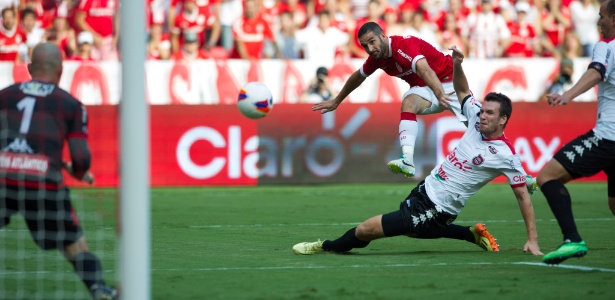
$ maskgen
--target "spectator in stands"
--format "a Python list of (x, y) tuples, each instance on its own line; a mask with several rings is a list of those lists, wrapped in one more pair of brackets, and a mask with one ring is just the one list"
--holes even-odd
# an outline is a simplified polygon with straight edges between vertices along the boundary
[(316, 72), (316, 76), (310, 81), (310, 86), (303, 91), (300, 97), (300, 103), (316, 103), (324, 101), (333, 99), (335, 95), (336, 95), (331, 86), (328, 75), (328, 70), (324, 67), (319, 67)]
[(21, 27), (27, 37), (28, 55), (29, 58), (32, 50), (37, 44), (41, 42), (44, 34), (45, 34), (45, 30), (37, 26), (37, 17), (34, 11), (29, 8), (27, 8), (21, 11)]
[(159, 24), (153, 23), (150, 27), (149, 37), (147, 47), (148, 54), (147, 59), (162, 60), (166, 60), (170, 58), (171, 52), (171, 43), (167, 33), (163, 33), (163, 25)]
[(502, 57), (503, 53), (508, 47), (510, 40), (510, 32), (502, 16), (494, 13), (492, 0), (482, 0), (480, 11), (469, 15), (466, 20), (466, 23), (461, 33), (466, 48), (470, 58), (493, 58)]
[[(341, 31), (347, 33), (351, 32), (354, 28), (354, 22), (350, 13), (350, 9), (346, 0), (325, 0), (320, 9), (310, 19), (307, 26), (318, 26), (319, 20), (318, 12), (325, 10), (329, 12), (331, 19), (331, 26), (337, 28)], [(316, 1), (314, 2), (320, 3), (320, 1)]]
[(580, 41), (578, 36), (575, 31), (568, 31), (565, 35), (562, 44), (560, 54), (561, 52), (561, 58), (573, 59), (577, 58), (582, 57), (583, 53), (583, 46)]
[(437, 29), (432, 24), (426, 21), (424, 12), (421, 8), (412, 15), (410, 26), (403, 33), (403, 35), (411, 35), (420, 38), (435, 47), (439, 47), (439, 38), (437, 34), (436, 35)]
[[(181, 44), (180, 39), (185, 33), (190, 32), (195, 33), (199, 40), (199, 45), (207, 49), (209, 49), (217, 44), (220, 34), (220, 24), (213, 13), (208, 10), (201, 10), (197, 5), (197, 0), (184, 0), (181, 13), (175, 18), (175, 22), (171, 30), (171, 39), (172, 51), (175, 52), (180, 48)], [(207, 28), (211, 28), (210, 39), (205, 43), (205, 33)]]
[[(349, 0), (351, 11), (352, 17), (355, 21), (364, 18), (369, 18), (370, 10), (369, 6), (372, 1), (376, 1), (378, 5), (377, 4), (378, 10), (378, 14), (381, 15), (383, 14), (387, 4), (387, 0)], [(414, 0), (417, 1), (419, 0)]]
[[(312, 61), (320, 65), (331, 67), (333, 64), (337, 49), (345, 47), (348, 43), (349, 38), (348, 34), (341, 31), (335, 27), (332, 27), (330, 22), (331, 18), (328, 11), (323, 10), (319, 14), (319, 23), (318, 27), (310, 27), (297, 31), (295, 36), (297, 42), (303, 50), (304, 58)], [(341, 50), (342, 53), (348, 50)]]
[(51, 27), (47, 29), (43, 38), (46, 41), (56, 44), (61, 51), (63, 55), (63, 57), (67, 58), (72, 56), (76, 53), (77, 49), (76, 35), (74, 30), (70, 26), (67, 19), (66, 10), (57, 9), (56, 16), (53, 21)]
[(459, 34), (457, 25), (457, 20), (453, 14), (449, 13), (444, 18), (444, 28), (440, 35), (440, 49), (445, 53), (451, 53), (450, 47), (455, 46), (461, 51), (465, 53), (465, 49), (462, 38)]
[(597, 26), (599, 15), (599, 6), (596, 0), (580, 0), (578, 1), (572, 1), (569, 6), (572, 23), (577, 33), (583, 48), (583, 56), (591, 56), (594, 44), (598, 42), (600, 38)]
[(281, 3), (281, 11), (287, 11), (292, 12), (293, 18), (295, 25), (298, 29), (304, 28), (306, 26), (308, 19), (307, 11), (306, 7), (303, 3), (298, 0), (286, 0)]
[(353, 35), (349, 39), (348, 46), (352, 57), (359, 58), (367, 58), (368, 54), (365, 51), (360, 44), (358, 37), (358, 31), (362, 25), (368, 22), (376, 22), (381, 28), (385, 33), (387, 29), (386, 24), (382, 18), (382, 14), (383, 10), (381, 6), (381, 2), (378, 0), (370, 0), (367, 7), (368, 12), (366, 18), (357, 19), (354, 27), (354, 31)]
[(533, 24), (528, 20), (527, 15), (531, 8), (527, 2), (523, 1), (519, 1), (515, 4), (516, 16), (517, 16), (516, 20), (509, 22), (508, 27), (511, 33), (511, 41), (508, 48), (505, 53), (505, 57), (533, 57), (534, 53), (538, 53), (540, 50), (540, 46), (536, 39), (536, 35)]
[(412, 17), (415, 12), (416, 11), (415, 6), (408, 2), (403, 2), (399, 7), (400, 15), (399, 23), (400, 23), (402, 28), (404, 29), (409, 28), (412, 20)]
[(118, 60), (117, 46), (119, 35), (119, 0), (109, 0), (105, 1), (91, 0), (81, 0), (76, 12), (75, 21), (78, 31), (88, 31), (93, 34), (94, 39), (93, 58), (99, 60)]
[[(292, 13), (286, 11), (282, 11), (279, 16), (280, 20), (280, 29), (276, 36), (275, 42), (280, 50), (282, 56), (286, 59), (295, 59), (300, 58), (300, 46), (296, 39), (295, 34), (295, 25), (292, 17)], [(272, 57), (275, 55), (275, 51), (271, 42), (267, 41), (265, 48), (265, 57)]]
[(540, 1), (535, 1), (535, 5), (539, 11), (540, 15), (539, 15), (541, 22), (542, 31), (546, 37), (546, 41), (542, 43), (546, 48), (543, 52), (543, 56), (557, 56), (556, 52), (560, 49), (565, 34), (571, 27), (570, 12), (567, 7), (561, 5), (561, 0), (542, 0)]
[(225, 50), (230, 51), (234, 48), (234, 40), (233, 25), (242, 17), (243, 11), (243, 7), (242, 0), (221, 0), (219, 12), (219, 18), (221, 26), (221, 30), (220, 43)]
[(186, 62), (193, 61), (201, 59), (209, 59), (209, 54), (205, 51), (199, 47), (199, 39), (196, 33), (192, 32), (185, 32), (183, 36), (183, 42), (182, 46), (180, 50), (176, 51), (172, 54), (172, 59), (175, 61), (181, 61)]
[[(151, 3), (157, 2), (156, 6), (157, 5), (165, 5), (165, 2), (169, 2), (168, 5), (167, 17), (169, 26), (175, 24), (175, 19), (179, 11), (180, 14), (183, 9), (183, 3), (186, 0), (147, 0)], [(208, 11), (215, 15), (218, 20), (219, 18), (219, 12), (220, 0), (195, 0), (196, 6), (199, 11)]]
[[(147, 20), (147, 25), (148, 23), (147, 29), (150, 30), (150, 27), (156, 24), (164, 26), (165, 22), (166, 13), (170, 14), (170, 12), (175, 10), (172, 8), (167, 8), (166, 4), (166, 0), (145, 0), (148, 3), (146, 16)], [(171, 25), (175, 23), (169, 23)]]
[[(27, 39), (26, 35), (17, 25), (15, 9), (9, 7), (4, 9), (1, 11), (2, 21), (2, 26), (0, 29), (0, 61), (21, 63), (24, 62), (24, 53), (27, 53), (27, 47), (26, 45)], [(18, 55), (21, 51), (22, 55)]]
[(94, 42), (94, 38), (93, 34), (87, 31), (81, 31), (77, 37), (77, 51), (74, 55), (69, 58), (69, 60), (87, 62), (93, 62), (97, 60), (92, 57), (92, 51)]
[(554, 93), (561, 94), (565, 92), (570, 89), (573, 85), (572, 78), (574, 71), (574, 66), (573, 61), (567, 58), (560, 59), (560, 70), (558, 74), (554, 78), (545, 88), (543, 95), (541, 97), (541, 101), (547, 101), (547, 96)]
[(396, 35), (402, 35), (405, 29), (403, 25), (399, 22), (399, 12), (393, 7), (390, 6), (385, 9), (384, 16), (384, 22), (385, 20), (387, 30), (386, 34), (387, 36)]
[(233, 31), (235, 42), (235, 48), (232, 53), (231, 57), (235, 58), (250, 59), (259, 59), (263, 57), (263, 51), (265, 39), (269, 40), (274, 49), (275, 57), (282, 58), (277, 43), (275, 43), (275, 36), (268, 22), (263, 19), (259, 14), (257, 5), (255, 0), (244, 0), (244, 16), (236, 22), (233, 27)]

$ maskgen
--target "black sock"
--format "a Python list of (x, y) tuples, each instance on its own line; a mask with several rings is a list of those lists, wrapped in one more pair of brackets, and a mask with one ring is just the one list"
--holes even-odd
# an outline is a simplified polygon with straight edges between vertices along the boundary
[(567, 239), (573, 242), (579, 242), (582, 240), (577, 230), (572, 211), (571, 202), (571, 198), (567, 189), (559, 180), (552, 180), (545, 183), (541, 186), (541, 190), (545, 197), (562, 231), (565, 240)]
[(73, 265), (76, 273), (88, 288), (89, 289), (95, 284), (104, 284), (102, 271), (102, 267), (99, 259), (93, 254), (89, 252), (82, 252), (77, 254), (71, 262)]
[(424, 239), (448, 238), (453, 239), (464, 240), (475, 244), (475, 238), (473, 234), (469, 229), (469, 226), (462, 226), (454, 224), (451, 224), (442, 228), (438, 228), (427, 233), (422, 233), (417, 235), (417, 238)]
[(343, 235), (339, 238), (333, 241), (329, 240), (324, 241), (322, 246), (324, 251), (345, 252), (349, 251), (354, 248), (364, 248), (371, 242), (359, 240), (355, 234), (356, 227), (349, 230)]

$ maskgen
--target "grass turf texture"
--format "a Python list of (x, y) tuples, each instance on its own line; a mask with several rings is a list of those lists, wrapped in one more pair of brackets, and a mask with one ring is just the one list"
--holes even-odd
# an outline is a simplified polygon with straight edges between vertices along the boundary
[[(292, 253), (291, 248), (297, 242), (337, 238), (347, 230), (371, 216), (395, 210), (416, 183), (401, 185), (353, 185), (197, 188), (169, 188), (152, 190), (152, 299), (426, 299), (496, 297), (500, 299), (612, 299), (615, 276), (615, 238), (612, 233), (615, 221), (607, 206), (606, 184), (569, 184), (577, 225), (589, 248), (589, 254), (581, 259), (570, 259), (561, 264), (572, 268), (548, 267), (541, 264), (541, 258), (522, 252), (527, 233), (510, 186), (491, 183), (470, 200), (455, 223), (463, 225), (485, 222), (500, 244), (500, 253), (487, 253), (476, 245), (461, 241), (444, 239), (422, 240), (399, 237), (374, 241), (367, 247), (344, 255), (326, 254), (299, 256)], [(115, 190), (85, 189), (72, 192), (78, 213), (103, 215), (104, 221), (92, 222), (82, 217), (87, 236), (103, 237), (104, 242), (92, 250), (104, 254), (107, 281), (113, 281), (116, 275), (113, 211)], [(56, 253), (40, 253), (30, 240), (23, 243), (26, 261), (20, 263), (5, 257), (5, 272), (36, 271), (38, 266), (32, 258), (42, 256), (47, 271), (64, 270), (65, 289), (74, 290), (80, 288), (68, 264), (62, 265)], [(538, 191), (533, 197), (541, 249), (545, 253), (555, 249), (561, 242), (561, 233), (542, 194)], [(4, 295), (15, 295), (13, 275), (3, 274)], [(8, 229), (24, 229), (25, 224), (15, 217)], [(27, 299), (36, 286), (31, 278), (25, 287)], [(0, 230), (0, 240), (14, 241), (5, 237), (16, 232)], [(53, 291), (58, 288), (55, 282), (45, 282), (45, 289)], [(16, 245), (8, 243), (3, 246), (14, 254)]]

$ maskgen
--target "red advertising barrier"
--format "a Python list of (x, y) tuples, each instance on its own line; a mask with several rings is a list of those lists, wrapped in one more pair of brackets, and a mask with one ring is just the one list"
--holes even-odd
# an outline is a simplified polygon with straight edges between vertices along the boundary
[[(276, 105), (268, 117), (255, 121), (243, 117), (233, 105), (201, 105), (151, 106), (151, 185), (159, 186), (247, 185), (285, 183), (382, 182), (408, 182), (406, 178), (388, 173), (386, 162), (400, 155), (397, 137), (400, 104), (355, 104), (343, 103), (337, 111), (323, 115), (311, 111), (309, 104)], [(512, 117), (505, 131), (520, 156), (524, 167), (528, 173), (535, 176), (561, 146), (594, 126), (596, 103), (578, 103), (552, 108), (543, 103), (515, 103)], [(116, 106), (89, 106), (90, 126), (89, 141), (92, 153), (92, 172), (95, 176), (97, 186), (115, 186), (119, 183), (118, 119)], [(417, 180), (427, 175), (440, 159), (446, 156), (462, 135), (464, 128), (450, 112), (419, 117), (419, 131), (415, 161), (417, 165)], [(585, 180), (603, 180), (607, 177), (601, 173)], [(70, 186), (78, 184), (69, 179)]]

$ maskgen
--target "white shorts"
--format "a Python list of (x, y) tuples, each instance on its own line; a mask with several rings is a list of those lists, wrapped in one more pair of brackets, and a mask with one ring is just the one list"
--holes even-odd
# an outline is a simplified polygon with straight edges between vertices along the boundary
[[(468, 120), (462, 113), (461, 108), (461, 104), (456, 94), (449, 95), (452, 100), (449, 108), (444, 108), (440, 106), (438, 100), (435, 95), (431, 88), (427, 86), (422, 87), (414, 86), (407, 91), (403, 94), (402, 99), (405, 99), (408, 95), (415, 94), (432, 103), (432, 105), (428, 108), (419, 113), (419, 115), (423, 115), (439, 113), (446, 109), (454, 113), (457, 118), (460, 122), (467, 122)], [(454, 88), (452, 81), (446, 83), (442, 83), (442, 85), (446, 94), (454, 92)]]

